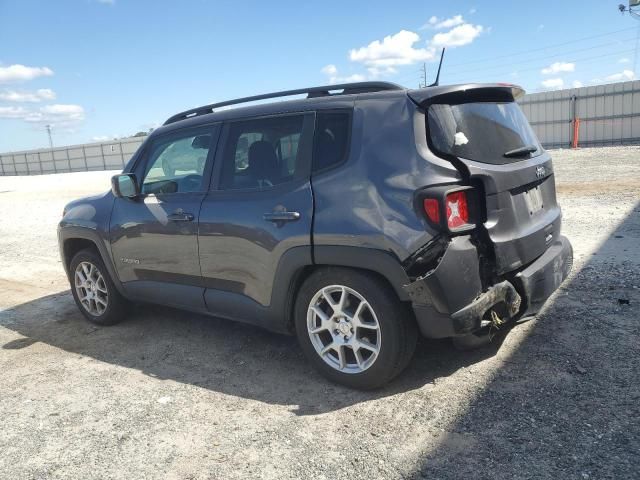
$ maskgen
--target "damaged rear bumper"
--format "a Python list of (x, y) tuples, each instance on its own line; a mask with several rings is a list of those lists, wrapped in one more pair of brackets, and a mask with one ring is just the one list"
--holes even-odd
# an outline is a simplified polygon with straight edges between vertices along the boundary
[(568, 275), (571, 269), (573, 258), (571, 245), (565, 237), (561, 237), (545, 251), (543, 255), (522, 270), (512, 273), (506, 278), (492, 286), (483, 289), (480, 273), (478, 252), (468, 236), (454, 237), (436, 268), (404, 287), (412, 301), (415, 314), (421, 333), (428, 338), (442, 338), (468, 334), (481, 328), (483, 319), (486, 319), (489, 311), (498, 307), (505, 319), (535, 314)]

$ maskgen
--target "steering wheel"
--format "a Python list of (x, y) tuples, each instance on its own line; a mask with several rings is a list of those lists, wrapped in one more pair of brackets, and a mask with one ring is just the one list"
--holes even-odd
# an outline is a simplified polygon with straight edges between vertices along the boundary
[(201, 185), (202, 181), (202, 176), (195, 174), (190, 174), (183, 177), (180, 181), (181, 186), (180, 191), (187, 192), (195, 191), (199, 189)]

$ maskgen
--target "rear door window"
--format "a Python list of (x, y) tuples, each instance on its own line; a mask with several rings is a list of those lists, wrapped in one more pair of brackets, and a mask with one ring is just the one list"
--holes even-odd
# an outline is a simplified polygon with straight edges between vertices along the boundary
[(476, 102), (456, 104), (431, 104), (427, 111), (428, 133), (431, 144), (436, 153), (454, 156), (485, 163), (502, 164), (515, 162), (542, 154), (542, 148), (520, 107), (514, 102)]
[(224, 190), (255, 189), (267, 189), (308, 175), (313, 126), (313, 114), (294, 114), (231, 122), (226, 128), (225, 143), (222, 158), (219, 189)]

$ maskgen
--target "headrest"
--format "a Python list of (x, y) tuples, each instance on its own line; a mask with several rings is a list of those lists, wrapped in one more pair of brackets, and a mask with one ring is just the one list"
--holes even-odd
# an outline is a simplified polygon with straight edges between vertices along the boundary
[(248, 154), (248, 167), (255, 179), (262, 180), (272, 180), (277, 176), (278, 168), (278, 159), (274, 148), (269, 142), (262, 140), (251, 143)]
[(199, 135), (195, 137), (194, 138), (192, 142), (191, 147), (195, 149), (208, 149), (211, 142), (211, 135), (207, 134), (203, 135)]

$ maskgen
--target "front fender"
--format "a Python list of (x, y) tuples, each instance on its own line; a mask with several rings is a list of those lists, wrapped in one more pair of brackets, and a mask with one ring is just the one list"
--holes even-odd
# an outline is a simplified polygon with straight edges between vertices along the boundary
[(65, 246), (70, 241), (79, 239), (91, 242), (97, 249), (113, 282), (120, 293), (125, 295), (112, 257), (110, 253), (108, 239), (96, 229), (92, 229), (85, 226), (76, 225), (67, 223), (63, 220), (58, 227), (58, 237), (60, 253), (63, 265), (68, 278), (70, 274), (68, 266), (66, 251)]

